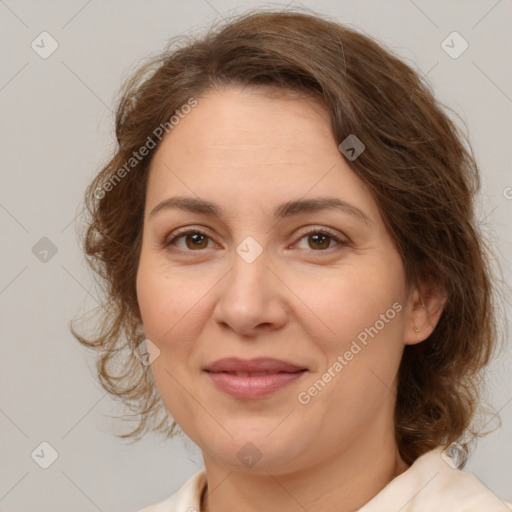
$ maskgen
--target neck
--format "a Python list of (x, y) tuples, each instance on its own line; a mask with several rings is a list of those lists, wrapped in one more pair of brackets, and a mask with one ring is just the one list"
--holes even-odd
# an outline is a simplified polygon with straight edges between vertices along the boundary
[[(235, 508), (250, 512), (259, 512), (267, 510), (279, 510), (283, 512), (290, 512), (302, 509), (311, 512), (347, 512), (357, 510), (369, 501), (393, 479), (408, 468), (407, 464), (400, 458), (392, 430), (386, 429), (386, 435), (382, 436), (382, 427), (377, 420), (369, 430), (343, 451), (335, 453), (327, 460), (283, 474), (273, 475), (271, 469), (261, 471), (257, 474), (247, 474), (219, 464), (217, 460), (205, 456), (205, 466), (208, 479), (208, 487), (201, 506), (201, 512), (218, 512)], [(380, 431), (381, 435), (375, 435)]]

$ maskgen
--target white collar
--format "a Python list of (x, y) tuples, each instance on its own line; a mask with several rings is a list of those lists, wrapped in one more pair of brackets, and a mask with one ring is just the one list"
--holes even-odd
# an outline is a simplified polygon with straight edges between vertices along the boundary
[[(452, 467), (442, 455), (444, 447), (439, 447), (419, 457), (405, 472), (396, 477), (357, 512), (512, 512), (512, 504), (500, 499), (473, 475)], [(165, 500), (144, 509), (138, 512), (200, 512), (201, 495), (207, 482), (204, 468), (187, 479), (178, 490)]]

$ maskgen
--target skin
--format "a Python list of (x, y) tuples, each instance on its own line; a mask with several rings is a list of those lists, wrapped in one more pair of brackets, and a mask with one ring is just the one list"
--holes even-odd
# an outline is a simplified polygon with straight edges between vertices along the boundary
[[(234, 509), (248, 511), (350, 511), (364, 505), (392, 479), (408, 468), (397, 452), (393, 417), (397, 373), (405, 344), (419, 343), (430, 335), (442, 311), (442, 298), (406, 283), (401, 258), (383, 222), (376, 203), (364, 182), (351, 170), (331, 132), (328, 112), (316, 101), (288, 94), (268, 96), (264, 89), (231, 87), (208, 92), (163, 140), (152, 159), (148, 183), (141, 255), (137, 278), (137, 293), (146, 335), (161, 351), (150, 367), (165, 405), (184, 432), (202, 449), (208, 482), (208, 493), (201, 509), (213, 512)], [(254, 400), (235, 399), (218, 390), (201, 368), (219, 359), (232, 356), (247, 358), (264, 356), (287, 360), (309, 370), (299, 380), (265, 398)], [(318, 380), (365, 328), (372, 326), (397, 302), (402, 308), (307, 405), (296, 398)], [(342, 199), (365, 213), (368, 223), (353, 213), (333, 209), (302, 213), (276, 221), (272, 213), (283, 201), (327, 197)], [(217, 203), (224, 210), (222, 218), (175, 209), (163, 209), (150, 217), (154, 207), (171, 196), (199, 198)], [(235, 249), (250, 235), (262, 247), (262, 253), (250, 264)], [(236, 455), (250, 441), (262, 455), (256, 464), (248, 468)], [(188, 226), (207, 236), (184, 235), (163, 247), (177, 229)], [(341, 241), (308, 233), (307, 228), (329, 228)]]

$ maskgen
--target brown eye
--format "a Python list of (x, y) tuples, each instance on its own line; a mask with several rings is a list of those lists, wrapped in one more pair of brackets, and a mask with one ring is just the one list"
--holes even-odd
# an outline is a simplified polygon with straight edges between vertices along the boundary
[(336, 232), (332, 232), (326, 228), (311, 228), (302, 235), (297, 244), (300, 249), (310, 250), (317, 252), (327, 252), (327, 250), (335, 248), (337, 246), (346, 246), (350, 242), (344, 238), (343, 235), (340, 235)]
[(328, 235), (324, 233), (319, 232), (319, 233), (312, 234), (308, 236), (309, 247), (315, 250), (322, 249), (328, 249), (332, 238)]
[(208, 244), (211, 240), (209, 236), (197, 230), (190, 229), (183, 231), (177, 233), (163, 244), (164, 248), (178, 252), (184, 253), (189, 252), (198, 252), (201, 250), (208, 248)]
[(199, 249), (203, 249), (207, 247), (208, 243), (208, 237), (202, 233), (196, 232), (191, 233), (193, 234), (188, 234), (184, 235), (186, 243), (187, 248), (192, 250)]

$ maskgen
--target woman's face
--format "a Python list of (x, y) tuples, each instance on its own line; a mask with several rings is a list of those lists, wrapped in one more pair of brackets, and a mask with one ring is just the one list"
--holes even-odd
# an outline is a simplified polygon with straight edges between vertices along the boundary
[[(355, 447), (364, 451), (393, 433), (394, 387), (404, 344), (415, 342), (402, 261), (383, 223), (377, 205), (363, 181), (350, 168), (331, 133), (329, 115), (317, 102), (293, 97), (270, 98), (260, 90), (231, 88), (207, 93), (165, 137), (152, 160), (148, 184), (141, 256), (137, 279), (137, 292), (146, 336), (161, 352), (151, 365), (156, 384), (168, 410), (186, 434), (202, 449), (205, 458), (241, 470), (280, 474), (319, 463)], [(230, 373), (245, 367), (212, 367), (222, 358), (272, 358), (295, 366), (255, 366), (241, 374)], [(182, 197), (181, 208), (163, 202)], [(252, 372), (270, 370), (267, 376)]]

